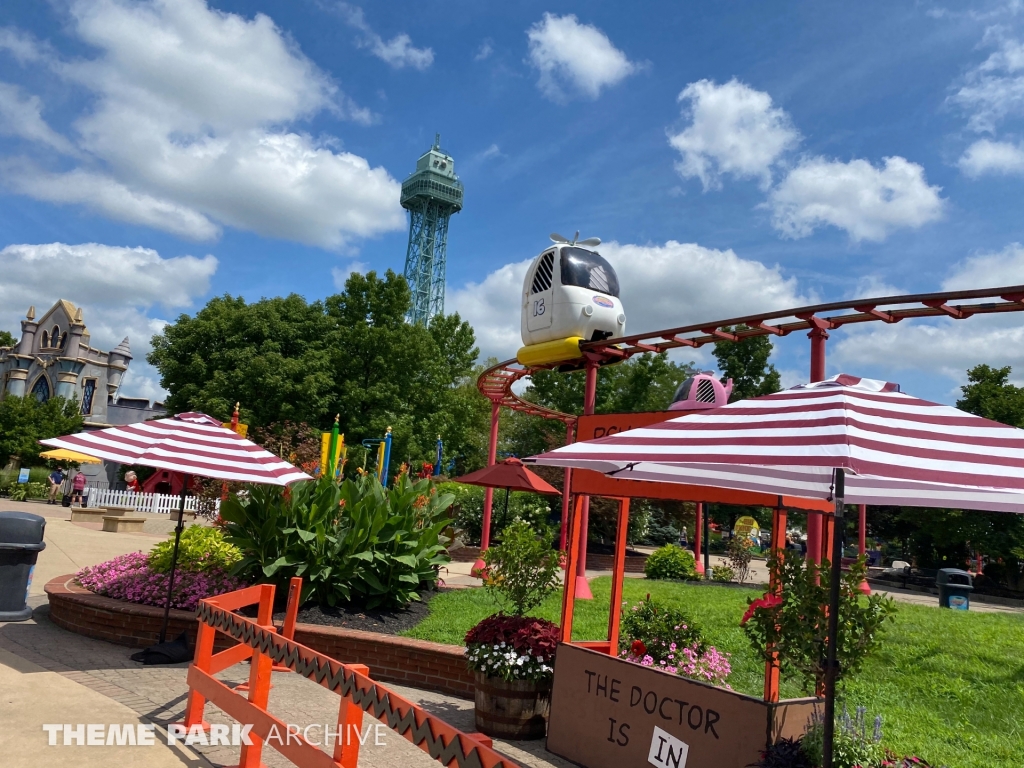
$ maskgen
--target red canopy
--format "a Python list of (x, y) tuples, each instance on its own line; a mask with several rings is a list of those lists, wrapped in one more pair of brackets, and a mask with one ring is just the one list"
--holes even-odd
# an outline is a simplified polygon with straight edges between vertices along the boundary
[(223, 427), (219, 421), (203, 413), (187, 412), (169, 418), (80, 433), (39, 441), (45, 445), (78, 451), (104, 460), (127, 464), (135, 464), (222, 480), (279, 485), (312, 478), (258, 445)]
[(524, 466), (520, 460), (513, 457), (455, 479), (456, 482), (487, 487), (533, 492), (552, 495), (559, 495), (559, 491), (533, 472)]

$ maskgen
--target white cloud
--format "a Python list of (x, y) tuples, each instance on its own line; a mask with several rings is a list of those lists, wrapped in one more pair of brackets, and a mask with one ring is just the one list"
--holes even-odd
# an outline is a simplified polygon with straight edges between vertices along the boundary
[(93, 243), (73, 245), (50, 243), (10, 245), (0, 251), (0, 273), (5, 277), (0, 283), (0, 327), (20, 335), (20, 320), (30, 305), (35, 305), (38, 317), (60, 299), (65, 299), (82, 308), (92, 346), (104, 350), (111, 349), (128, 335), (134, 357), (120, 393), (160, 399), (164, 394), (158, 383), (159, 375), (144, 360), (151, 347), (150, 338), (164, 328), (166, 320), (147, 316), (148, 310), (158, 305), (167, 310), (186, 307), (209, 291), (211, 279), (217, 268), (217, 259), (210, 255), (199, 258), (189, 255), (164, 259), (153, 249), (120, 247)]
[(1024, 146), (1002, 141), (992, 141), (988, 139), (980, 139), (972, 144), (958, 161), (958, 165), (962, 172), (973, 179), (986, 174), (1024, 174)]
[(624, 53), (615, 47), (604, 32), (594, 26), (580, 23), (575, 15), (557, 16), (545, 12), (543, 19), (527, 29), (530, 61), (540, 73), (538, 84), (544, 95), (556, 101), (564, 101), (567, 97), (565, 86), (595, 100), (602, 88), (615, 85), (641, 68), (638, 64), (630, 61)]
[(219, 232), (219, 228), (205, 216), (192, 208), (131, 189), (111, 177), (82, 170), (76, 170), (65, 173), (49, 173), (26, 161), (0, 161), (0, 168), (6, 172), (6, 183), (14, 191), (34, 198), (62, 204), (80, 204), (96, 212), (121, 221), (157, 228), (193, 240), (213, 239)]
[(42, 44), (26, 32), (13, 27), (0, 27), (0, 50), (6, 51), (20, 64), (25, 64), (43, 62), (52, 56), (52, 52), (47, 45)]
[[(814, 298), (800, 294), (795, 278), (785, 278), (778, 267), (769, 267), (759, 262), (740, 258), (731, 250), (714, 250), (699, 245), (669, 241), (662, 245), (602, 244), (599, 249), (616, 270), (622, 290), (621, 296), (627, 319), (627, 333), (653, 331), (705, 320), (725, 319), (723, 315), (738, 315), (804, 305)], [(482, 358), (494, 356), (504, 359), (513, 356), (522, 343), (520, 335), (520, 309), (522, 284), (531, 259), (506, 265), (491, 273), (481, 283), (470, 283), (448, 293), (447, 305), (473, 324)]]
[(968, 71), (956, 92), (951, 98), (970, 114), (968, 126), (973, 132), (994, 133), (998, 124), (1010, 116), (1024, 114), (1024, 42), (1007, 35), (1004, 27), (995, 26), (987, 29), (982, 44), (994, 45), (997, 49), (987, 57), (985, 61)]
[(769, 94), (754, 89), (734, 79), (722, 85), (706, 79), (688, 85), (680, 94), (679, 100), (684, 103), (684, 116), (690, 121), (685, 129), (669, 137), (670, 144), (683, 155), (676, 167), (682, 177), (699, 177), (705, 190), (721, 188), (721, 174), (760, 179), (764, 188), (770, 184), (772, 167), (784, 153), (798, 145), (799, 135), (785, 111), (774, 106)]
[(950, 274), (942, 283), (942, 290), (949, 291), (1024, 285), (1024, 247), (1019, 243), (1012, 243), (999, 252), (975, 255), (955, 265)]
[(354, 273), (361, 274), (365, 274), (369, 267), (366, 263), (358, 261), (354, 261), (346, 267), (336, 267), (331, 269), (332, 280), (335, 290), (339, 292), (344, 291), (347, 279)]
[(772, 223), (785, 237), (799, 238), (807, 236), (817, 227), (830, 225), (846, 230), (852, 239), (881, 241), (897, 228), (918, 228), (942, 216), (945, 201), (939, 196), (940, 187), (927, 185), (923, 167), (898, 156), (885, 158), (881, 168), (861, 159), (844, 162), (818, 157), (805, 159), (770, 192), (767, 206), (772, 210)]
[(490, 57), (494, 51), (493, 42), (490, 38), (486, 38), (482, 42), (477, 52), (474, 57), (474, 61), (483, 61)]
[[(1018, 314), (974, 316), (964, 320), (941, 319), (921, 321), (906, 320), (894, 325), (879, 323), (847, 327), (830, 342), (829, 363), (852, 373), (866, 366), (918, 372), (951, 379), (958, 384), (966, 383), (966, 370), (981, 363), (999, 366), (1009, 365), (1024, 373), (1024, 327)], [(943, 291), (989, 288), (1024, 284), (1024, 246), (1014, 243), (999, 252), (975, 255), (955, 265), (940, 286)]]
[(287, 126), (325, 110), (363, 122), (371, 119), (367, 110), (360, 110), (262, 13), (250, 19), (210, 9), (202, 0), (154, 0), (144, 3), (110, 0), (89, 3), (79, 0), (71, 5), (71, 31), (98, 53), (94, 58), (70, 62), (51, 59), (51, 69), (95, 94), (95, 104), (77, 120), (78, 147), (96, 159), (88, 169), (65, 174), (42, 171), (24, 159), (6, 164), (6, 183), (22, 193), (57, 202), (81, 202), (109, 216), (204, 240), (218, 233), (216, 222), (270, 236), (341, 249), (354, 240), (405, 226), (398, 200), (400, 185), (382, 168), (372, 168), (366, 159), (335, 149), (337, 139), (316, 140)]
[(405, 33), (398, 34), (390, 40), (386, 41), (370, 27), (361, 8), (344, 3), (338, 3), (338, 9), (345, 18), (348, 24), (362, 33), (358, 43), (359, 47), (369, 49), (372, 54), (396, 69), (401, 69), (407, 66), (422, 71), (430, 67), (435, 56), (432, 48), (418, 48), (412, 45), (411, 37)]
[(48, 146), (62, 154), (73, 155), (77, 153), (71, 142), (51, 128), (42, 117), (42, 102), (37, 96), (24, 96), (17, 86), (0, 82), (0, 134), (22, 138)]

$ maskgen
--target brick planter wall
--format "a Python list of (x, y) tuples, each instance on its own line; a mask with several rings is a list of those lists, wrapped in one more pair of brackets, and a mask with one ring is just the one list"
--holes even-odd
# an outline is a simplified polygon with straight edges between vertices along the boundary
[[(462, 647), (370, 632), (300, 623), (296, 625), (295, 641), (340, 661), (368, 665), (372, 679), (384, 682), (394, 682), (468, 698), (474, 695), (473, 675), (466, 668)], [(44, 587), (49, 599), (51, 621), (68, 631), (117, 644), (140, 648), (155, 644), (164, 612), (159, 608), (128, 603), (97, 595), (71, 583), (72, 575), (54, 578)], [(171, 610), (168, 636), (171, 640), (184, 630), (189, 632), (190, 643), (194, 646), (198, 625), (194, 612)], [(218, 633), (218, 651), (234, 643), (224, 635)]]

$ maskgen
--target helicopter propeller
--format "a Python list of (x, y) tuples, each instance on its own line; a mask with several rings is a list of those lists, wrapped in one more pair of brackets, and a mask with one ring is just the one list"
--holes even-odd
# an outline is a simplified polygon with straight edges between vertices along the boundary
[(575, 235), (571, 241), (558, 233), (551, 233), (549, 236), (552, 242), (566, 244), (574, 246), (577, 245), (593, 247), (599, 245), (601, 242), (600, 238), (595, 237), (579, 240), (579, 231), (576, 231)]

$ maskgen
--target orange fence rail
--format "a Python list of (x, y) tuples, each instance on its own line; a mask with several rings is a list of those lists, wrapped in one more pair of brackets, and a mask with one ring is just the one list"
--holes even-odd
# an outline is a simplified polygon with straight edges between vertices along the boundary
[[(251, 745), (242, 744), (239, 768), (259, 768), (265, 741), (299, 768), (357, 768), (360, 740), (347, 738), (353, 729), (361, 734), (364, 711), (449, 768), (519, 768), (516, 764), (492, 750), (490, 739), (480, 734), (464, 734), (371, 678), (365, 665), (342, 663), (293, 641), (295, 612), (302, 579), (291, 580), (289, 606), (283, 634), (278, 634), (272, 620), (275, 586), (259, 585), (200, 601), (198, 617), (200, 623), (193, 663), (188, 670), (189, 693), (184, 725), (187, 729), (211, 727), (202, 719), (206, 702), (214, 704), (242, 724), (251, 725)], [(328, 755), (268, 711), (271, 671), (275, 668), (287, 668), (338, 694), (341, 698), (337, 722), (339, 736), (332, 755)], [(246, 695), (216, 679), (215, 674), (251, 657), (251, 669)], [(214, 642), (217, 631), (240, 643), (214, 655)], [(256, 620), (234, 613), (240, 608), (258, 604)], [(285, 740), (266, 741), (271, 732), (289, 735)]]

